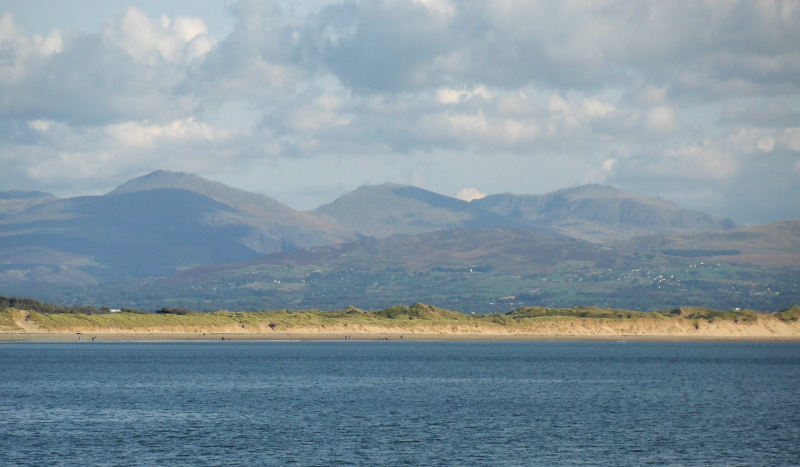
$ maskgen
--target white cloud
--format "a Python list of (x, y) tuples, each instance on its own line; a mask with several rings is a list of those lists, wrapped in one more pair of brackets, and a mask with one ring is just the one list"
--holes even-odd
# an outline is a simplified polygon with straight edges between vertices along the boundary
[(41, 133), (45, 133), (55, 122), (48, 120), (37, 120), (29, 122), (29, 126), (34, 129)]
[[(4, 41), (0, 45), (0, 93), (3, 97), (0, 107), (0, 119), (15, 120), (49, 120), (79, 124), (105, 124), (117, 121), (137, 120), (166, 121), (188, 116), (198, 105), (197, 97), (179, 89), (192, 71), (190, 63), (183, 63), (203, 48), (201, 26), (178, 18), (165, 29), (156, 20), (151, 20), (133, 8), (121, 17), (108, 22), (103, 33), (91, 35), (56, 30), (43, 37), (37, 35), (29, 36), (13, 25), (13, 17), (4, 14), (2, 21)], [(189, 43), (181, 42), (189, 36), (194, 36)]]
[(456, 14), (456, 10), (452, 3), (448, 0), (411, 0), (416, 5), (420, 5), (439, 16), (444, 20), (449, 20)]
[(11, 41), (17, 38), (17, 26), (13, 16), (10, 12), (4, 12), (0, 17), (0, 42)]
[(602, 161), (600, 168), (590, 171), (584, 179), (584, 183), (598, 183), (603, 184), (614, 175), (615, 169), (618, 162), (617, 158), (609, 158)]
[(438, 103), (443, 104), (458, 104), (467, 97), (464, 92), (453, 89), (444, 88), (446, 89), (439, 89), (437, 92), (437, 99)]
[(228, 136), (226, 132), (216, 131), (210, 125), (196, 122), (191, 118), (183, 120), (178, 120), (162, 125), (143, 124), (135, 122), (128, 122), (110, 125), (106, 128), (106, 132), (124, 147), (136, 147), (149, 146), (161, 142), (173, 142), (177, 140), (206, 140), (211, 141)]
[(711, 141), (705, 141), (703, 143), (667, 152), (675, 161), (674, 169), (679, 170), (684, 172), (683, 178), (693, 178), (698, 179), (709, 178), (718, 180), (728, 178), (736, 173), (740, 164), (733, 154), (717, 149)]
[(572, 127), (589, 124), (593, 119), (601, 119), (609, 115), (615, 110), (615, 106), (610, 103), (601, 101), (593, 98), (565, 99), (561, 96), (553, 94), (549, 99), (548, 108), (550, 115), (551, 122)]
[(138, 61), (154, 64), (159, 60), (164, 60), (170, 62), (188, 61), (202, 56), (209, 52), (215, 45), (216, 41), (208, 36), (208, 28), (203, 20), (199, 18), (178, 17), (173, 20), (163, 15), (159, 20), (152, 19), (135, 7), (131, 7), (118, 19), (107, 24), (103, 33), (105, 38), (118, 45)]
[(466, 201), (471, 201), (477, 199), (481, 199), (487, 196), (487, 194), (482, 192), (475, 188), (463, 188), (456, 193), (455, 198)]
[(800, 128), (790, 128), (785, 130), (781, 136), (781, 140), (787, 147), (796, 152), (800, 152)]
[[(397, 0), (293, 3), (240, 0), (229, 9), (237, 24), (231, 34), (217, 41), (209, 35), (208, 18), (191, 15), (153, 16), (133, 7), (106, 21), (101, 31), (80, 33), (63, 28), (39, 35), (27, 34), (10, 13), (0, 15), (0, 163), (7, 175), (1, 190), (13, 182), (57, 192), (57, 186), (123, 182), (125, 177), (161, 168), (252, 179), (255, 166), (261, 175), (286, 169), (280, 186), (303, 185), (318, 163), (337, 177), (324, 186), (349, 187), (353, 181), (428, 184), (428, 188), (452, 194), (469, 185), (499, 191), (528, 192), (531, 178), (554, 189), (588, 181), (640, 188), (650, 194), (669, 193), (662, 187), (713, 186), (715, 196), (702, 195), (704, 200), (721, 200), (746, 173), (761, 179), (750, 190), (784, 190), (776, 195), (787, 214), (798, 196), (792, 189), (800, 146), (800, 10), (792, 1), (638, 2), (607, 0), (601, 2)], [(437, 173), (460, 173), (456, 181), (444, 181)], [(732, 201), (725, 207), (732, 216), (741, 209)]]
[(423, 175), (418, 171), (414, 170), (411, 175), (410, 180), (410, 184), (417, 187), (424, 188), (426, 187), (425, 179)]
[(731, 135), (730, 139), (734, 146), (738, 148), (743, 152), (747, 153), (760, 152), (766, 153), (772, 151), (776, 145), (775, 131), (771, 129), (741, 127), (735, 134)]
[(647, 112), (646, 119), (646, 125), (648, 129), (657, 133), (668, 134), (676, 130), (679, 126), (678, 119), (675, 112), (672, 108), (665, 106), (660, 106), (651, 109)]

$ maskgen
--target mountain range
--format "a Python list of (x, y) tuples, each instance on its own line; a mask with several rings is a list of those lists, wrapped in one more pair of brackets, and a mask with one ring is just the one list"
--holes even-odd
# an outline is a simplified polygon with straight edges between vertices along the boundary
[[(271, 198), (185, 173), (159, 171), (128, 181), (105, 195), (60, 199), (44, 192), (0, 192), (0, 292), (9, 295), (27, 293), (50, 300), (122, 300), (129, 304), (143, 303), (143, 290), (160, 299), (196, 303), (212, 308), (228, 300), (252, 307), (261, 301), (280, 306), (280, 299), (312, 307), (335, 306), (360, 297), (340, 292), (328, 280), (342, 271), (359, 271), (359, 288), (373, 273), (403, 287), (390, 286), (392, 293), (377, 300), (424, 300), (411, 295), (425, 288), (407, 278), (417, 274), (481, 272), (484, 280), (495, 281), (502, 275), (562, 274), (567, 266), (591, 275), (600, 269), (642, 268), (651, 263), (666, 267), (689, 258), (715, 257), (744, 268), (775, 266), (790, 268), (789, 279), (800, 264), (800, 232), (797, 221), (745, 228), (733, 221), (686, 209), (666, 200), (639, 195), (600, 185), (586, 185), (543, 195), (499, 194), (468, 202), (415, 187), (393, 184), (362, 187), (310, 212), (297, 211)], [(219, 291), (222, 284), (236, 283), (235, 290), (194, 301), (200, 288)], [(504, 296), (502, 288), (480, 293), (473, 306)], [(443, 287), (450, 292), (434, 295), (452, 307), (459, 288)], [(506, 296), (526, 295), (510, 289)], [(321, 289), (309, 286), (315, 277)]]
[(729, 230), (742, 226), (728, 218), (720, 218), (698, 211), (684, 209), (671, 201), (624, 192), (613, 187), (593, 184), (566, 189), (543, 195), (521, 195), (505, 194), (491, 195), (472, 201), (476, 206), (499, 213), (510, 218), (543, 223), (566, 235), (595, 242), (600, 242), (651, 234), (676, 234), (697, 231)]

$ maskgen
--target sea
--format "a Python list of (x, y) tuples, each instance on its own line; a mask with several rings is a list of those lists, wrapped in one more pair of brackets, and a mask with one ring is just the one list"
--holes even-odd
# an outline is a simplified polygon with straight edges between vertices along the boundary
[(603, 342), (321, 341), (226, 341), (204, 342), (142, 342), (0, 343), (0, 465), (5, 466), (259, 466), (263, 465), (338, 466), (487, 466), (614, 465), (787, 466), (800, 464), (800, 342)]

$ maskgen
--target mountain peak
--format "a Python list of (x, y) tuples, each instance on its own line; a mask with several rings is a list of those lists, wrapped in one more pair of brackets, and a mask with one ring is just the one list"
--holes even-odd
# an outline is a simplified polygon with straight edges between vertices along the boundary
[(597, 184), (586, 184), (580, 186), (562, 189), (556, 191), (545, 196), (553, 198), (563, 197), (572, 200), (576, 200), (588, 198), (597, 199), (604, 199), (619, 198), (634, 199), (651, 204), (660, 204), (667, 207), (680, 209), (680, 206), (673, 202), (659, 197), (650, 197), (631, 192), (627, 192), (612, 186)]
[(284, 212), (295, 211), (268, 196), (231, 187), (223, 183), (206, 179), (195, 174), (183, 172), (175, 172), (163, 170), (158, 170), (153, 172), (127, 181), (106, 195), (112, 195), (164, 188), (181, 189), (196, 192), (244, 211), (251, 211), (256, 210), (260, 214), (265, 214), (264, 209), (268, 210), (270, 215), (275, 215), (277, 211)]
[(175, 172), (163, 170), (159, 170), (134, 178), (124, 183), (107, 194), (112, 195), (152, 189), (169, 188), (186, 189), (192, 191), (200, 191), (199, 188), (203, 186), (210, 187), (210, 186), (227, 187), (223, 183), (211, 181), (194, 174), (182, 172)]
[(353, 232), (348, 231), (337, 224), (322, 220), (307, 213), (297, 211), (265, 195), (231, 187), (220, 182), (212, 181), (191, 173), (159, 170), (133, 179), (107, 194), (107, 196), (164, 188), (180, 189), (195, 192), (227, 205), (241, 212), (249, 213), (259, 219), (258, 223), (261, 228), (274, 234), (278, 233), (294, 238), (293, 243), (300, 246), (328, 244), (354, 240), (358, 238)]
[(372, 185), (362, 186), (353, 191), (343, 195), (333, 202), (317, 208), (312, 214), (338, 223), (365, 236), (378, 238), (411, 235), (435, 231), (462, 228), (479, 228), (494, 227), (513, 228), (552, 232), (539, 224), (512, 219), (478, 207), (466, 201), (433, 192), (422, 188), (392, 183), (385, 183), (380, 185)]
[(732, 220), (717, 218), (702, 212), (683, 209), (676, 203), (660, 198), (630, 193), (611, 186), (595, 184), (589, 184), (560, 190), (544, 195), (492, 195), (472, 202), (479, 206), (513, 218), (541, 221), (566, 234), (587, 240), (600, 242), (648, 234), (662, 234), (731, 229), (737, 226)]

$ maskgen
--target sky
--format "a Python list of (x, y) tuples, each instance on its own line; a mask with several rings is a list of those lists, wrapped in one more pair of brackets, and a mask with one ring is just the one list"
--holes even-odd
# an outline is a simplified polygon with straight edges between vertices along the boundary
[(800, 2), (757, 0), (634, 1), (384, 0), (363, 1), (147, 0), (0, 0), (0, 189), (44, 190), (63, 197), (102, 194), (130, 179), (159, 169), (188, 172), (269, 196), (298, 210), (314, 209), (361, 185), (391, 182), (412, 185), (465, 200), (493, 193), (539, 194), (588, 183), (605, 184), (752, 224), (800, 218)]

